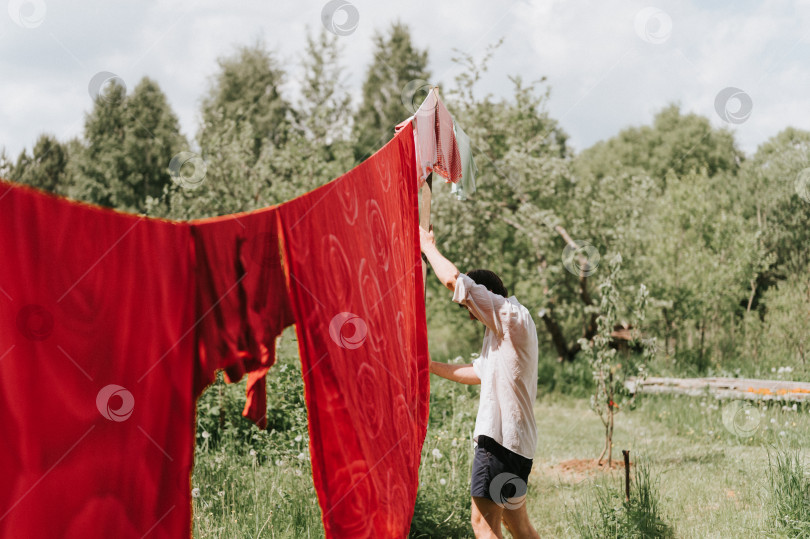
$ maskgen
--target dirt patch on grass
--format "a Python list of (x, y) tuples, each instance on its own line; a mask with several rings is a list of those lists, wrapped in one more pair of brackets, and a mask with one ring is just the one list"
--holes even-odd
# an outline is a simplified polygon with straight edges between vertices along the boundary
[[(613, 459), (610, 468), (607, 464), (607, 459), (604, 459), (601, 464), (595, 459), (571, 459), (555, 463), (541, 463), (540, 467), (532, 472), (540, 475), (549, 476), (565, 482), (572, 482), (577, 483), (587, 479), (603, 475), (607, 473), (616, 473), (624, 470), (624, 461)], [(633, 465), (631, 461), (630, 465), (631, 469)]]

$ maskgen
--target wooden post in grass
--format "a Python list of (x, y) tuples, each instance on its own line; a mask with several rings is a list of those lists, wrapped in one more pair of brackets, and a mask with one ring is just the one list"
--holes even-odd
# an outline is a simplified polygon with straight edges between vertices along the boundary
[(624, 459), (625, 477), (625, 488), (626, 502), (630, 502), (630, 475), (629, 471), (630, 465), (629, 454), (629, 450), (622, 450), (623, 455)]

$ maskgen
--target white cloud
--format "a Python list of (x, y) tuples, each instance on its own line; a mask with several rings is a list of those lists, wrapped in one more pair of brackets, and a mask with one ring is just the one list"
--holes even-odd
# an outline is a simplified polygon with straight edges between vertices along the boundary
[[(521, 75), (527, 82), (547, 75), (552, 91), (548, 109), (572, 138), (573, 145), (580, 150), (629, 126), (650, 122), (657, 111), (671, 102), (680, 102), (684, 110), (707, 115), (716, 126), (726, 126), (714, 111), (714, 96), (727, 85), (741, 88), (751, 96), (754, 107), (749, 121), (733, 127), (743, 149), (749, 152), (788, 125), (810, 129), (810, 35), (802, 35), (810, 25), (810, 0), (719, 4), (694, 1), (675, 5), (653, 2), (672, 19), (671, 35), (661, 45), (643, 41), (636, 33), (636, 15), (651, 4), (618, 0), (585, 3), (569, 1), (456, 2), (352, 0), (361, 17), (356, 32), (341, 38), (351, 94), (358, 97), (364, 72), (371, 59), (372, 35), (398, 19), (410, 25), (416, 45), (429, 48), (432, 81), (451, 86), (459, 67), (450, 62), (456, 48), (480, 57), (487, 45), (505, 37), (479, 90), (501, 96), (512, 94), (508, 75)], [(180, 119), (184, 133), (191, 138), (197, 129), (199, 103), (217, 69), (217, 58), (234, 53), (235, 47), (263, 39), (278, 55), (289, 74), (286, 89), (295, 94), (307, 28), (318, 32), (324, 0), (309, 0), (294, 3), (244, 2), (228, 5), (218, 2), (156, 2), (81, 0), (68, 4), (49, 1), (42, 25), (28, 30), (15, 24), (3, 9), (0, 13), (0, 143), (15, 157), (24, 146), (30, 147), (42, 131), (66, 138), (80, 134), (84, 115), (92, 105), (86, 88), (94, 73), (106, 70), (120, 75), (131, 90), (142, 76), (149, 76), (159, 83)]]

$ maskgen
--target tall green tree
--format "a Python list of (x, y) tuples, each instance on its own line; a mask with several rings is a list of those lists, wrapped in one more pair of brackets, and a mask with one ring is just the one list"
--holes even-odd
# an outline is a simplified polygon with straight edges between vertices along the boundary
[(379, 32), (374, 35), (374, 50), (372, 62), (368, 69), (362, 91), (362, 101), (355, 115), (354, 129), (357, 139), (355, 150), (355, 156), (358, 161), (362, 161), (384, 145), (394, 135), (394, 126), (415, 112), (404, 105), (402, 94), (419, 88), (405, 88), (413, 81), (429, 79), (431, 73), (427, 70), (428, 56), (427, 50), (420, 50), (413, 44), (409, 28), (404, 24), (397, 22), (392, 25), (386, 35)]
[(30, 154), (25, 150), (21, 152), (11, 177), (14, 181), (51, 192), (60, 192), (66, 188), (68, 181), (66, 172), (68, 159), (67, 148), (51, 135), (44, 134), (39, 137)]
[(690, 174), (670, 183), (664, 195), (649, 203), (641, 250), (643, 258), (637, 267), (638, 275), (645, 275), (652, 294), (670, 303), (662, 308), (663, 332), (669, 348), (688, 366), (699, 372), (709, 367), (712, 355), (719, 361), (722, 355), (733, 353), (733, 329), (746, 309), (751, 292), (751, 281), (762, 266), (772, 263), (767, 253), (760, 245), (755, 225), (743, 218), (738, 192), (728, 187), (733, 180), (730, 175), (709, 176), (704, 172), (700, 174)]
[(151, 199), (162, 196), (165, 187), (171, 183), (169, 164), (176, 154), (188, 146), (179, 129), (179, 122), (162, 91), (154, 81), (144, 77), (128, 97), (122, 85), (113, 84), (104, 89), (96, 99), (93, 110), (86, 118), (84, 134), (85, 149), (76, 156), (74, 185), (70, 189), (70, 196), (90, 202), (132, 212), (146, 212)]
[(74, 163), (76, 174), (75, 183), (70, 193), (72, 197), (88, 202), (113, 207), (125, 207), (124, 199), (129, 197), (121, 196), (127, 189), (124, 171), (125, 167), (123, 152), (126, 126), (126, 90), (122, 85), (110, 84), (103, 89), (95, 100), (92, 111), (85, 117), (84, 138), (84, 148)]
[(193, 218), (253, 210), (279, 202), (275, 190), (289, 181), (294, 173), (297, 162), (289, 162), (290, 154), (285, 149), (290, 139), (295, 119), (293, 107), (281, 94), (285, 73), (270, 51), (260, 42), (253, 45), (239, 48), (233, 55), (219, 59), (219, 70), (202, 104), (202, 123), (197, 136), (201, 154), (193, 158), (194, 181), (168, 187), (165, 198), (170, 201), (167, 215), (176, 218)]
[(341, 51), (339, 38), (322, 30), (317, 36), (307, 34), (307, 45), (301, 61), (302, 80), (300, 96), (291, 109), (291, 122), (285, 143), (272, 151), (263, 154), (258, 164), (270, 171), (269, 176), (276, 179), (266, 187), (266, 200), (271, 203), (279, 203), (299, 196), (345, 173), (355, 165), (350, 136), (350, 97), (344, 83), (344, 68), (340, 62)]
[(625, 270), (633, 282), (645, 282), (650, 288), (651, 324), (659, 328), (664, 351), (676, 353), (697, 370), (707, 369), (711, 357), (729, 353), (734, 349), (735, 329), (741, 317), (751, 306), (752, 281), (760, 269), (769, 266), (771, 259), (759, 240), (757, 231), (746, 214), (745, 180), (740, 173), (744, 158), (730, 132), (713, 128), (708, 119), (695, 114), (683, 114), (675, 104), (657, 113), (652, 125), (624, 129), (619, 134), (584, 151), (573, 160), (573, 178), (578, 188), (569, 212), (579, 223), (578, 232), (606, 250), (620, 251), (625, 261)]
[(278, 153), (278, 166), (282, 165), (281, 161), (293, 164), (293, 170), (289, 171), (290, 181), (276, 184), (274, 190), (275, 199), (279, 201), (288, 200), (326, 183), (351, 169), (355, 164), (352, 145), (350, 139), (351, 115), (351, 99), (345, 85), (344, 68), (340, 63), (341, 49), (339, 45), (339, 38), (322, 29), (317, 36), (307, 34), (307, 45), (302, 61), (303, 74), (301, 96), (296, 103), (293, 126), (287, 144)]
[(219, 148), (241, 138), (249, 132), (250, 150), (253, 160), (248, 165), (255, 163), (267, 146), (279, 147), (285, 142), (290, 128), (291, 119), (291, 106), (281, 94), (280, 88), (284, 81), (285, 71), (262, 42), (239, 48), (235, 54), (219, 59), (219, 70), (202, 104), (202, 124), (197, 138), (204, 155), (210, 156), (211, 164), (216, 165), (216, 155)]
[[(808, 197), (806, 189), (810, 189), (810, 132), (793, 128), (787, 128), (761, 145), (753, 157), (742, 169), (739, 188), (744, 201), (741, 211), (762, 231), (762, 242), (766, 249), (777, 257), (773, 268), (761, 275), (759, 285), (766, 288), (779, 280), (784, 280), (796, 275), (806, 274), (810, 263), (810, 200), (800, 196), (800, 190)], [(797, 189), (797, 183), (804, 185), (803, 189)]]
[(10, 157), (8, 155), (6, 151), (5, 147), (0, 147), (0, 178), (5, 179), (11, 179), (13, 174), (14, 164)]
[(346, 86), (345, 69), (340, 62), (342, 51), (339, 45), (339, 37), (322, 29), (317, 36), (308, 33), (306, 49), (302, 61), (304, 72), (301, 91), (301, 97), (296, 104), (296, 117), (307, 138), (315, 144), (328, 146), (337, 141), (346, 140), (351, 130), (351, 99)]
[(651, 126), (630, 127), (623, 130), (617, 135), (605, 141), (599, 142), (581, 153), (575, 161), (574, 173), (578, 178), (591, 175), (598, 179), (607, 176), (616, 176), (624, 173), (650, 175), (662, 189), (669, 175), (676, 177), (705, 169), (709, 177), (721, 172), (736, 173), (745, 155), (736, 147), (732, 133), (726, 130), (713, 128), (707, 118), (693, 113), (683, 114), (678, 105), (672, 104), (657, 113)]

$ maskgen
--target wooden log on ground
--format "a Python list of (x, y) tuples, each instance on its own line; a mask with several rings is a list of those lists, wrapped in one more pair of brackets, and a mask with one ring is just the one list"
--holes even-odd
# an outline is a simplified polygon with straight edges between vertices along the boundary
[(650, 377), (643, 380), (635, 378), (628, 379), (625, 383), (625, 387), (632, 393), (663, 394), (678, 394), (694, 396), (712, 396), (718, 399), (766, 400), (801, 402), (805, 401), (810, 402), (810, 383), (802, 382), (774, 380), (765, 380), (738, 378), (672, 378)]

